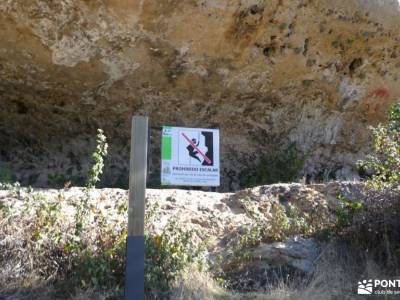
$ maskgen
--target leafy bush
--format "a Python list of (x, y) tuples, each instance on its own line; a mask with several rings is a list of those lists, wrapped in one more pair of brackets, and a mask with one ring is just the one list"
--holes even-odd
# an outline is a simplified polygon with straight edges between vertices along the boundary
[(368, 252), (370, 257), (380, 266), (384, 266), (389, 273), (396, 274), (400, 269), (400, 192), (400, 103), (396, 103), (391, 108), (389, 112), (388, 122), (371, 128), (373, 137), (373, 153), (364, 160), (357, 163), (370, 176), (367, 181), (366, 191), (366, 195), (362, 205), (357, 203), (344, 201), (344, 206), (338, 211), (339, 225), (348, 226), (343, 232), (343, 237), (348, 239), (353, 246), (357, 248), (360, 252)]
[(225, 269), (231, 269), (248, 261), (251, 257), (251, 250), (262, 242), (285, 241), (288, 237), (296, 235), (311, 236), (319, 233), (322, 229), (333, 227), (335, 223), (333, 218), (329, 217), (330, 213), (327, 207), (316, 202), (309, 211), (302, 210), (291, 204), (283, 205), (278, 202), (273, 202), (269, 212), (269, 217), (260, 211), (258, 202), (252, 201), (248, 196), (239, 200), (248, 215), (253, 221), (251, 224), (243, 226), (236, 236), (232, 238), (228, 246), (230, 250), (224, 260)]
[(97, 251), (91, 247), (82, 249), (72, 247), (71, 243), (68, 250), (72, 254), (80, 254), (73, 259), (71, 270), (75, 275), (73, 278), (75, 282), (75, 286), (81, 286), (84, 288), (90, 287), (115, 288), (119, 289), (123, 285), (125, 264), (125, 247), (126, 235), (124, 231), (120, 234), (110, 239), (107, 244), (102, 243), (97, 246), (102, 247)]
[(372, 127), (373, 141), (373, 154), (367, 156), (366, 160), (358, 162), (359, 166), (367, 172), (372, 173), (372, 177), (367, 181), (374, 189), (394, 189), (399, 188), (400, 184), (400, 102), (392, 106), (389, 113), (389, 123), (384, 125), (381, 124), (376, 127)]
[(338, 206), (335, 212), (337, 217), (336, 230), (340, 231), (345, 228), (352, 225), (353, 221), (353, 219), (357, 213), (361, 212), (364, 207), (363, 203), (358, 201), (353, 201), (346, 199), (343, 195), (339, 194), (338, 197), (342, 204)]
[(206, 241), (199, 243), (195, 243), (195, 237), (200, 235), (194, 230), (184, 230), (176, 219), (171, 219), (161, 231), (156, 234), (150, 234), (149, 226), (152, 222), (153, 218), (157, 217), (157, 213), (158, 207), (156, 206), (146, 212), (146, 241), (145, 280), (146, 294), (151, 296), (152, 299), (168, 293), (175, 283), (182, 271), (189, 267), (196, 266), (200, 271), (208, 267), (205, 257), (205, 251)]
[[(389, 220), (386, 216), (389, 209), (393, 208), (390, 214), (397, 211), (398, 206), (391, 202), (398, 197), (400, 181), (400, 102), (392, 106), (390, 110), (387, 124), (380, 124), (376, 127), (371, 127), (373, 139), (373, 153), (367, 156), (366, 160), (356, 162), (365, 172), (372, 174), (367, 180), (366, 195), (364, 202), (349, 200), (339, 194), (338, 199), (342, 202), (335, 211), (337, 219), (336, 231), (340, 232), (344, 229), (352, 231), (351, 227), (364, 227), (367, 223), (376, 224), (376, 217), (382, 216), (382, 222)], [(381, 229), (375, 229), (376, 232)]]
[(54, 188), (63, 188), (65, 185), (69, 180), (64, 174), (61, 174), (57, 172), (55, 173), (48, 174), (48, 176), (47, 183), (49, 187)]
[[(5, 264), (18, 265), (21, 270), (21, 279), (27, 274), (34, 274), (40, 278), (54, 283), (56, 288), (53, 297), (64, 299), (73, 294), (75, 289), (100, 289), (114, 290), (116, 295), (120, 295), (123, 289), (124, 279), (126, 238), (127, 234), (125, 218), (127, 211), (127, 200), (125, 195), (113, 200), (113, 204), (105, 210), (93, 203), (94, 199), (89, 198), (88, 209), (81, 217), (80, 231), (76, 231), (76, 218), (74, 213), (81, 204), (81, 198), (85, 196), (86, 191), (82, 191), (73, 198), (65, 198), (63, 193), (48, 195), (24, 189), (14, 204), (2, 203), (0, 214), (2, 225), (0, 229), (0, 240), (9, 240), (10, 242), (0, 245), (0, 259), (1, 267)], [(157, 207), (146, 210), (146, 246), (145, 277), (146, 293), (150, 299), (159, 299), (167, 296), (178, 279), (181, 272), (190, 266), (196, 266), (198, 270), (206, 269), (207, 265), (204, 250), (205, 242), (196, 243), (197, 232), (193, 230), (185, 230), (174, 218), (156, 232), (150, 228), (153, 220), (159, 217)]]
[(197, 265), (199, 270), (205, 267), (204, 255), (202, 247), (199, 247), (193, 243), (194, 233), (192, 230), (186, 231), (182, 230), (174, 220), (164, 228), (162, 233), (157, 235), (146, 235), (146, 248), (145, 281), (147, 294), (157, 295), (168, 292), (176, 282), (181, 271), (193, 264)]
[(262, 241), (268, 242), (284, 240), (290, 236), (297, 235), (311, 236), (320, 230), (332, 224), (332, 220), (329, 216), (329, 212), (327, 207), (317, 202), (313, 204), (312, 208), (300, 210), (298, 207), (290, 203), (283, 205), (277, 202), (272, 203), (269, 215), (273, 217), (267, 217), (258, 210), (257, 206), (253, 203), (253, 207), (251, 210), (248, 208), (251, 202), (247, 199), (242, 202), (245, 207), (247, 212), (252, 211), (250, 215), (255, 221), (258, 226), (262, 227)]

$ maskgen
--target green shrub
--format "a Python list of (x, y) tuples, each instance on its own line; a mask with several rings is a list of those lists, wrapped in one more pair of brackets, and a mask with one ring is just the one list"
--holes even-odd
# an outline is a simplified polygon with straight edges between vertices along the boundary
[[(119, 199), (109, 211), (92, 206), (82, 215), (80, 232), (75, 231), (75, 219), (71, 212), (71, 208), (79, 205), (81, 198), (66, 199), (61, 191), (58, 195), (46, 195), (28, 190), (22, 194), (22, 207), (3, 204), (0, 213), (6, 222), (2, 228), (1, 235), (5, 238), (9, 237), (13, 242), (4, 246), (0, 245), (1, 254), (0, 260), (5, 259), (21, 264), (24, 274), (34, 274), (45, 280), (52, 280), (57, 288), (54, 297), (65, 299), (67, 294), (72, 296), (75, 289), (80, 288), (87, 289), (91, 288), (113, 290), (118, 294), (123, 289), (124, 281), (126, 237), (127, 236), (126, 223), (122, 222), (127, 212), (126, 198)], [(200, 234), (194, 230), (186, 230), (176, 219), (172, 219), (163, 227), (154, 232), (151, 227), (155, 219), (159, 219), (159, 212), (156, 206), (146, 211), (146, 240), (145, 281), (146, 293), (150, 299), (162, 299), (167, 296), (185, 269), (194, 266), (200, 271), (208, 268), (205, 253), (206, 241), (199, 240)], [(16, 226), (29, 229), (15, 232)]]
[[(195, 238), (198, 233), (194, 230), (186, 230), (182, 229), (182, 225), (175, 219), (171, 219), (159, 233), (155, 234), (150, 234), (148, 228), (145, 236), (146, 248), (145, 273), (145, 284), (146, 294), (154, 298), (159, 298), (166, 295), (176, 282), (182, 271), (191, 266), (197, 266), (199, 271), (203, 270), (207, 268), (207, 263), (205, 257), (205, 251), (206, 241), (199, 243), (195, 243)], [(146, 213), (146, 224), (151, 224), (151, 220), (157, 216), (157, 206)]]
[(78, 255), (73, 258), (71, 271), (74, 273), (73, 279), (76, 286), (80, 286), (84, 288), (92, 287), (111, 288), (120, 288), (123, 286), (124, 278), (125, 262), (126, 232), (123, 233), (106, 240), (106, 243), (101, 243), (99, 249), (97, 250), (90, 247), (82, 249), (78, 248), (74, 248), (70, 245), (69, 251), (73, 251)]
[(376, 189), (397, 189), (400, 185), (400, 102), (392, 106), (389, 113), (389, 119), (388, 124), (383, 125), (381, 124), (376, 127), (372, 127), (373, 143), (373, 153), (367, 157), (364, 161), (359, 161), (358, 164), (363, 170), (372, 174), (371, 178), (367, 181), (369, 185)]
[(400, 241), (399, 237), (400, 227), (400, 155), (400, 103), (395, 103), (390, 109), (387, 123), (372, 127), (373, 152), (363, 161), (357, 163), (368, 176), (363, 204), (345, 201), (343, 206), (338, 211), (338, 226), (347, 226), (346, 230), (342, 231), (342, 236), (347, 239), (361, 253), (365, 252), (378, 265), (384, 267), (389, 274), (397, 274), (400, 269)]
[[(145, 236), (146, 255), (145, 264), (145, 283), (146, 295), (152, 299), (162, 299), (167, 296), (181, 272), (186, 268), (194, 264), (198, 267), (199, 270), (206, 267), (204, 256), (204, 248), (195, 244), (194, 241), (195, 230), (183, 230), (181, 226), (175, 219), (169, 221), (165, 227), (157, 234), (147, 232)], [(123, 287), (124, 279), (126, 230), (118, 234), (111, 234), (95, 247), (86, 244), (81, 240), (70, 240), (64, 249), (72, 258), (70, 270), (74, 284), (83, 288), (97, 287), (108, 288), (113, 287), (119, 289)], [(148, 214), (152, 213), (151, 209)]]
[(353, 219), (357, 213), (361, 212), (364, 207), (363, 203), (358, 201), (352, 201), (347, 199), (339, 193), (338, 197), (342, 204), (338, 206), (335, 212), (337, 217), (336, 230), (340, 231), (345, 228), (352, 225), (353, 221)]
[(57, 172), (55, 173), (48, 174), (48, 176), (47, 183), (49, 187), (54, 188), (63, 188), (68, 181), (69, 181), (65, 175)]
[[(262, 242), (270, 243), (276, 241), (285, 241), (288, 237), (297, 235), (308, 236), (318, 235), (320, 231), (326, 228), (331, 228), (335, 224), (333, 218), (329, 217), (330, 213), (328, 207), (321, 204), (317, 203), (308, 211), (302, 210), (291, 204), (283, 205), (278, 202), (273, 202), (270, 209), (268, 217), (260, 211), (258, 202), (252, 200), (248, 197), (239, 200), (247, 215), (251, 218), (253, 222), (240, 228), (236, 235), (232, 238), (227, 247), (229, 249), (227, 254), (224, 258), (223, 269), (228, 270), (233, 269), (251, 259), (251, 253), (253, 248), (258, 246)], [(220, 273), (223, 271), (215, 271)]]

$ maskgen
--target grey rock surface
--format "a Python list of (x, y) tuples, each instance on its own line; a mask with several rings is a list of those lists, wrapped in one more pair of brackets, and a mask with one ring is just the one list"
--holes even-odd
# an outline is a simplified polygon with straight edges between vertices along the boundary
[(269, 244), (262, 244), (256, 248), (252, 254), (254, 259), (258, 259), (267, 264), (274, 267), (281, 266), (289, 266), (309, 274), (314, 270), (314, 262), (320, 253), (321, 246), (315, 239), (307, 239), (300, 237), (292, 237), (283, 242), (276, 242)]

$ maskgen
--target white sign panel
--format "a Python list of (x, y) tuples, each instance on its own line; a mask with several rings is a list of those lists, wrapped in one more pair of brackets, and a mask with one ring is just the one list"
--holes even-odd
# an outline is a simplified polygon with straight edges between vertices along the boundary
[(208, 186), (220, 186), (220, 181), (219, 141), (219, 130), (215, 129), (190, 128), (176, 127), (163, 127), (162, 136), (162, 153), (161, 176), (161, 181), (162, 185)]

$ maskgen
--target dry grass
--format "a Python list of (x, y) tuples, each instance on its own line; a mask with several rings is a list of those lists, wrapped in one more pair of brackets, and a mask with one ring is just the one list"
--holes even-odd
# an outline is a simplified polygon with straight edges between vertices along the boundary
[[(123, 199), (115, 199), (114, 205), (107, 210), (112, 213), (113, 218), (106, 218), (105, 203), (91, 204), (84, 230), (78, 237), (75, 233), (75, 208), (81, 200), (82, 194), (73, 199), (66, 199), (61, 191), (53, 191), (45, 193), (37, 192), (33, 193), (23, 189), (19, 189), (14, 192), (2, 193), (6, 195), (0, 202), (0, 299), (102, 299), (106, 299), (111, 294), (118, 294), (118, 286), (107, 287), (110, 292), (104, 293), (101, 289), (91, 290), (91, 282), (85, 284), (81, 281), (84, 269), (79, 270), (79, 264), (84, 259), (88, 258), (87, 263), (97, 263), (103, 251), (113, 250), (113, 254), (118, 254), (119, 248), (115, 249), (119, 244), (119, 239), (123, 239), (124, 217), (118, 211)], [(103, 261), (95, 267), (107, 266), (109, 260)], [(107, 279), (107, 273), (105, 278), (113, 284), (112, 275)], [(119, 257), (115, 257), (114, 262), (122, 261)], [(80, 289), (85, 285), (85, 289)]]
[[(317, 260), (314, 273), (308, 280), (304, 280), (300, 285), (296, 282), (288, 282), (281, 280), (270, 286), (265, 291), (261, 291), (248, 293), (242, 293), (224, 290), (218, 286), (209, 274), (191, 271), (183, 273), (180, 284), (174, 290), (172, 299), (183, 300), (198, 300), (202, 299), (217, 300), (227, 299), (237, 300), (241, 299), (246, 300), (298, 300), (361, 299), (356, 293), (357, 282), (361, 279), (366, 278), (391, 278), (386, 269), (381, 266), (366, 252), (359, 252), (358, 249), (339, 239), (330, 242), (326, 247), (321, 256)], [(396, 299), (388, 297), (385, 299)]]
[(291, 283), (286, 283), (282, 280), (277, 282), (275, 286), (270, 286), (268, 291), (247, 293), (241, 293), (223, 290), (215, 283), (211, 277), (204, 274), (205, 273), (191, 272), (185, 273), (179, 286), (174, 291), (172, 299), (183, 300), (197, 300), (204, 299), (215, 300), (228, 299), (237, 300), (241, 299), (246, 300), (301, 300), (360, 299), (356, 294), (356, 286), (358, 281), (362, 278), (388, 278), (384, 271), (379, 267), (373, 259), (365, 255), (355, 252), (356, 250), (340, 242), (332, 242), (327, 247), (324, 253), (317, 262), (315, 272), (309, 281), (304, 281), (303, 285), (294, 287), (295, 285)]
[(227, 297), (227, 292), (223, 289), (214, 281), (209, 273), (203, 272), (199, 272), (197, 268), (193, 267), (187, 269), (182, 272), (181, 277), (177, 282), (176, 285), (172, 291), (171, 296), (172, 299), (181, 300), (190, 299), (194, 300), (209, 299), (223, 299)]

